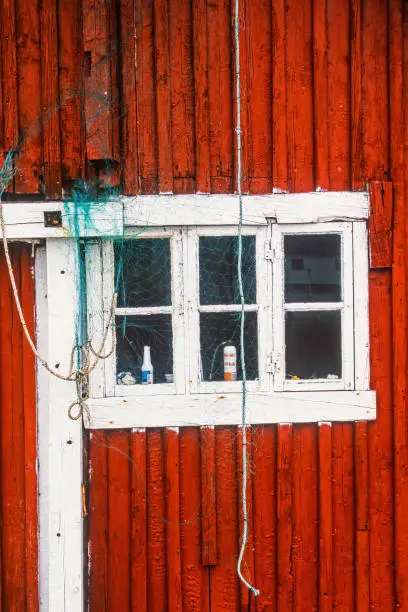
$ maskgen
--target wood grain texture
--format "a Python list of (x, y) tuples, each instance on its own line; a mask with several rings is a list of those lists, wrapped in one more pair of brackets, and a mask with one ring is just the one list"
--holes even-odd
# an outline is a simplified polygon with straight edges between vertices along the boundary
[[(259, 610), (328, 609), (384, 610), (392, 603), (404, 610), (408, 603), (408, 540), (405, 526), (408, 502), (406, 387), (407, 367), (406, 216), (407, 176), (405, 108), (407, 104), (408, 13), (399, 0), (289, 0), (255, 1), (241, 3), (244, 152), (244, 186), (251, 194), (262, 194), (274, 187), (302, 192), (316, 187), (360, 190), (371, 182), (371, 314), (372, 384), (379, 393), (379, 410), (376, 424), (301, 426), (258, 426), (251, 433), (253, 445), (252, 504), (253, 545), (249, 565), (261, 594), (253, 606)], [(1, 72), (0, 153), (20, 145), (15, 191), (56, 197), (77, 178), (85, 176), (85, 134), (87, 66), (83, 52), (91, 39), (98, 48), (97, 68), (104, 66), (95, 85), (109, 92), (114, 113), (98, 125), (103, 142), (91, 151), (88, 137), (88, 157), (118, 156), (115, 86), (119, 80), (122, 98), (120, 146), (124, 189), (128, 195), (162, 191), (231, 193), (234, 188), (234, 72), (231, 3), (148, 0), (118, 2), (119, 37), (113, 12), (106, 16), (106, 3), (82, 3), (78, 0), (2, 1), (1, 6)], [(234, 610), (253, 603), (240, 588), (234, 571), (239, 543), (239, 481), (237, 429), (225, 427), (213, 431), (213, 449), (196, 427), (168, 433), (158, 431), (109, 434), (123, 454), (90, 443), (91, 466), (89, 536), (91, 554), (90, 603), (92, 610), (134, 606), (162, 610), (171, 605), (196, 610)], [(2, 455), (2, 603), (4, 609), (36, 609), (36, 528), (34, 459), (35, 441), (33, 362), (24, 345), (12, 305), (6, 270), (1, 262), (0, 328)], [(21, 287), (25, 311), (31, 314), (30, 257), (24, 247), (16, 247), (15, 268)], [(81, 17), (91, 18), (96, 9), (103, 11), (95, 21), (100, 30), (84, 36)]]
[(163, 434), (161, 430), (150, 429), (147, 435), (147, 479), (148, 513), (147, 560), (147, 567), (149, 602), (149, 610), (156, 612), (166, 609), (168, 600), (167, 591), (166, 568), (166, 536), (164, 462), (163, 449)]
[(217, 544), (216, 521), (216, 504), (215, 461), (215, 428), (203, 428), (200, 431), (201, 455), (201, 512), (202, 534), (202, 564), (205, 566), (216, 565), (217, 561)]
[(59, 68), (59, 93), (61, 137), (60, 144), (61, 149), (62, 179), (64, 185), (69, 187), (73, 180), (83, 178), (85, 173), (85, 137), (83, 119), (83, 82), (84, 78), (82, 44), (81, 5), (80, 0), (59, 0), (58, 9), (58, 30), (59, 44), (58, 48)]
[(41, 79), (40, 18), (39, 5), (38, 1), (22, 0), (15, 4), (16, 63), (17, 85), (18, 141), (13, 143), (13, 148), (19, 151), (16, 163), (19, 170), (15, 178), (15, 189), (17, 193), (40, 193), (40, 188), (42, 131), (41, 126)]
[(130, 519), (131, 498), (130, 493), (130, 472), (131, 468), (129, 432), (112, 432), (109, 437), (108, 446), (108, 548), (109, 551), (107, 571), (108, 589), (108, 609), (117, 610), (126, 610), (130, 608), (131, 583), (130, 570), (130, 536), (131, 532)]
[(89, 561), (93, 570), (90, 574), (88, 588), (90, 609), (103, 610), (108, 609), (108, 509), (108, 442), (102, 432), (91, 432), (89, 442), (89, 476), (90, 480), (89, 501), (89, 529), (88, 533), (89, 543)]
[(376, 181), (369, 183), (371, 208), (371, 212), (369, 224), (370, 244), (370, 269), (387, 268), (391, 267), (393, 260), (393, 192), (392, 183)]
[(57, 0), (46, 0), (41, 3), (40, 24), (41, 48), (41, 103), (42, 119), (41, 123), (43, 154), (43, 180), (45, 184), (43, 188), (49, 197), (60, 197), (62, 191), (61, 176), (60, 112), (59, 106), (58, 57), (57, 16)]
[(182, 591), (183, 609), (199, 612), (210, 612), (210, 593), (209, 568), (204, 566), (202, 562), (204, 546), (201, 527), (202, 517), (201, 452), (202, 446), (201, 437), (199, 428), (188, 427), (180, 429), (180, 508)]
[[(24, 425), (24, 434), (25, 510), (25, 562), (27, 610), (30, 612), (38, 609), (38, 495), (37, 462), (37, 428), (35, 359), (23, 336), (22, 343), (22, 368), (24, 384), (23, 391)], [(34, 335), (35, 325), (34, 300), (33, 259), (28, 246), (21, 250), (21, 288), (22, 306), (26, 315), (26, 321), (30, 332)]]

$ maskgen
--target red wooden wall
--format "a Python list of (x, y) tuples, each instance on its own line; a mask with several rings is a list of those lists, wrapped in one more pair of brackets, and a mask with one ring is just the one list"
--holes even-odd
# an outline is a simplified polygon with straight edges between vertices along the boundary
[[(0, 610), (35, 612), (38, 608), (38, 576), (37, 499), (35, 378), (34, 359), (25, 342), (10, 288), (7, 269), (3, 256), (0, 260), (0, 551)], [(31, 247), (12, 248), (12, 262), (28, 325), (32, 332), (34, 320), (34, 294)]]
[[(240, 436), (236, 428), (98, 432), (89, 437), (88, 531), (90, 556), (89, 600), (91, 610), (244, 610), (365, 611), (408, 610), (408, 479), (407, 344), (406, 225), (407, 179), (408, 5), (401, 0), (241, 0), (244, 169), (244, 191), (263, 194), (277, 187), (292, 191), (360, 189), (372, 182), (377, 225), (391, 224), (375, 244), (370, 283), (371, 370), (373, 387), (378, 390), (378, 417), (375, 423), (254, 427), (250, 433), (251, 475), (249, 486), (251, 540), (246, 556), (246, 571), (262, 593), (255, 603), (239, 585), (235, 572), (239, 539)], [(59, 197), (75, 178), (100, 176), (116, 184), (121, 179), (124, 192), (232, 192), (234, 184), (232, 1), (224, 0), (0, 0), (1, 61), (0, 152), (14, 148), (18, 170), (11, 192)], [(5, 363), (1, 369), (2, 426), (2, 595), (6, 609), (24, 610), (24, 598), (30, 599), (36, 570), (35, 553), (26, 543), (36, 515), (33, 488), (33, 370), (27, 365), (22, 386), (21, 362), (29, 364), (11, 308), (7, 279), (3, 279), (0, 340)], [(28, 312), (32, 306), (29, 254), (23, 249), (16, 252)], [(23, 455), (29, 456), (24, 479)], [(8, 358), (12, 334), (13, 359)]]

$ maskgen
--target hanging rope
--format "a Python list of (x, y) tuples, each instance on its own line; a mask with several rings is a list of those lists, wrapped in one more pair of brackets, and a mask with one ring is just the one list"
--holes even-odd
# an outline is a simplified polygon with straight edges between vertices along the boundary
[(240, 352), (242, 375), (242, 418), (241, 425), (242, 447), (242, 500), (243, 528), (241, 544), (237, 565), (237, 572), (240, 580), (256, 597), (261, 592), (250, 584), (244, 577), (242, 573), (242, 563), (246, 548), (248, 539), (247, 479), (248, 469), (246, 406), (247, 392), (246, 387), (247, 377), (245, 357), (244, 335), (245, 319), (245, 299), (243, 287), (242, 266), (242, 236), (243, 214), (242, 187), (242, 141), (241, 118), (241, 94), (240, 71), (240, 37), (239, 14), (239, 0), (235, 0), (235, 18), (234, 23), (236, 78), (236, 125), (235, 129), (236, 137), (237, 192), (239, 207), (238, 240), (238, 278), (241, 309), (240, 328)]

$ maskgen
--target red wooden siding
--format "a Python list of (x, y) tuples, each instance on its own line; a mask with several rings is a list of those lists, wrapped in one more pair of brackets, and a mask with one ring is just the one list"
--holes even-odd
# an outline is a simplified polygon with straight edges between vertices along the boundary
[[(12, 296), (5, 259), (1, 254), (0, 261), (0, 470), (0, 534), (1, 556), (0, 579), (0, 610), (25, 610), (33, 612), (38, 609), (38, 546), (36, 446), (35, 371), (33, 357), (25, 342)], [(29, 247), (12, 247), (12, 261), (29, 327), (32, 331), (34, 321), (34, 293), (31, 251)]]
[[(395, 0), (241, 0), (244, 171), (244, 190), (257, 195), (278, 187), (292, 191), (360, 189), (369, 185), (374, 196), (372, 269), (370, 278), (371, 382), (378, 392), (378, 417), (376, 423), (253, 427), (250, 434), (251, 476), (249, 484), (251, 542), (245, 558), (248, 575), (262, 593), (255, 601), (240, 587), (235, 574), (241, 519), (239, 504), (239, 428), (132, 431), (93, 433), (89, 438), (88, 526), (90, 558), (89, 597), (91, 610), (193, 610), (365, 611), (408, 610), (408, 476), (406, 218), (407, 186), (408, 4)], [(232, 3), (226, 0), (119, 0), (115, 2), (67, 0), (0, 0), (0, 152), (15, 148), (19, 172), (10, 191), (56, 197), (77, 178), (107, 177), (101, 157), (112, 162), (111, 182), (122, 180), (124, 193), (234, 191), (234, 124)], [(4, 263), (1, 259), (0, 369), (2, 554), (1, 559), (1, 599), (4, 609), (36, 609), (36, 540), (34, 363), (24, 344), (12, 304)], [(16, 247), (14, 258), (27, 315), (34, 311), (29, 251)], [(106, 87), (103, 102), (95, 88)]]

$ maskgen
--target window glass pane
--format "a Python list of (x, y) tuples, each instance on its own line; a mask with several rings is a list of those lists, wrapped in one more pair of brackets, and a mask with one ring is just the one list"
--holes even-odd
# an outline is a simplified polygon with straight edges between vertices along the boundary
[(120, 242), (116, 242), (114, 247), (115, 257), (115, 282), (118, 288), (118, 307), (142, 307), (171, 305), (171, 275), (170, 242), (169, 238), (156, 238), (152, 239), (138, 238)]
[[(224, 380), (224, 346), (234, 346), (236, 354), (237, 374), (237, 380), (242, 379), (241, 359), (240, 350), (240, 313), (200, 313), (200, 330), (202, 373), (202, 381), (219, 381)], [(257, 317), (257, 312), (245, 313), (245, 322), (244, 335), (246, 368), (248, 380), (255, 380), (258, 376)]]
[(335, 380), (342, 377), (341, 354), (341, 311), (316, 311), (312, 312), (285, 312), (286, 367), (286, 379), (313, 379), (322, 378)]
[(116, 316), (116, 351), (118, 384), (141, 384), (141, 369), (143, 362), (144, 346), (150, 346), (151, 358), (153, 369), (153, 383), (160, 383), (169, 382), (169, 377), (173, 372), (172, 337), (172, 319), (171, 315), (162, 314), (149, 316)]
[[(240, 304), (238, 277), (238, 236), (220, 236), (218, 237), (199, 237), (200, 302), (202, 305), (219, 304)], [(255, 236), (242, 236), (242, 272), (245, 303), (250, 304), (256, 303), (255, 241)]]
[(332, 302), (341, 301), (342, 297), (341, 286), (341, 239), (339, 234), (313, 235), (285, 235), (284, 240), (285, 268), (285, 302)]

